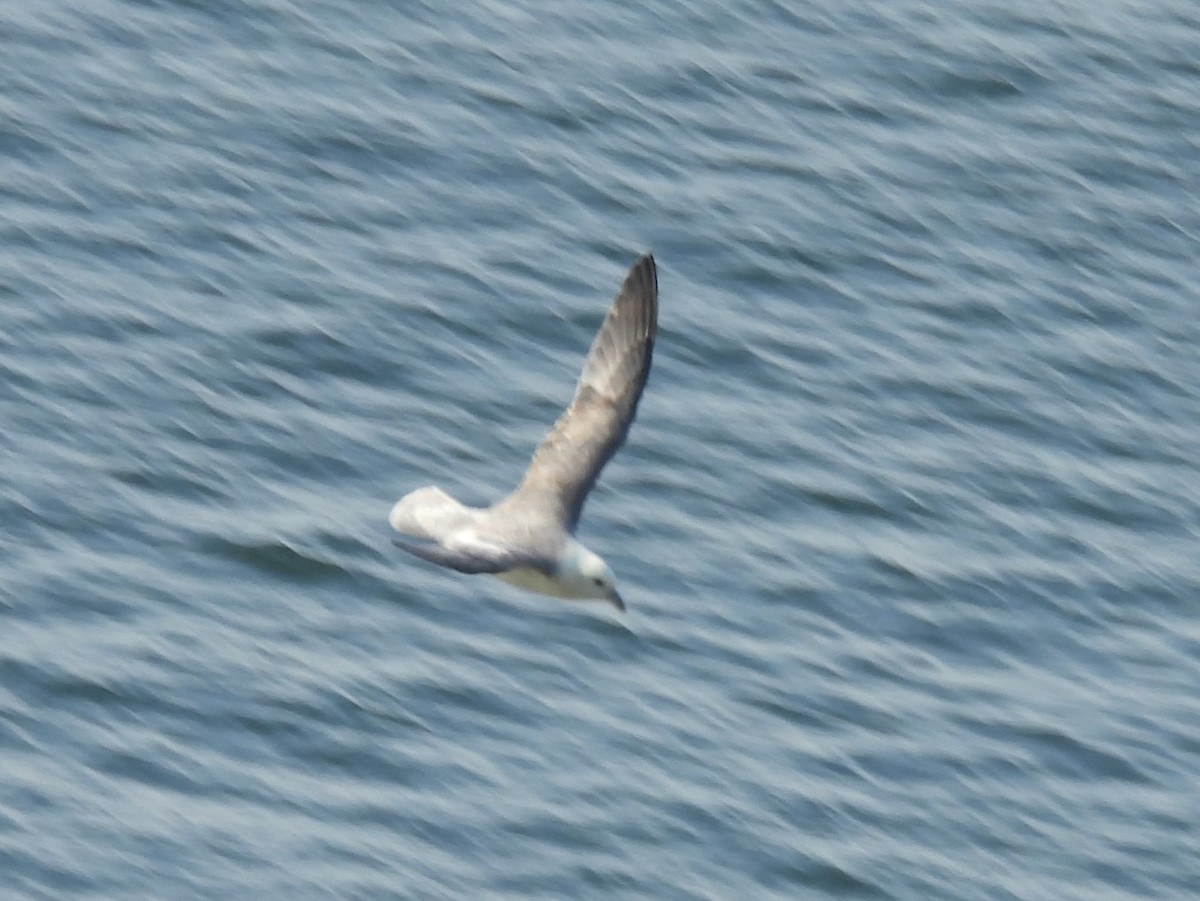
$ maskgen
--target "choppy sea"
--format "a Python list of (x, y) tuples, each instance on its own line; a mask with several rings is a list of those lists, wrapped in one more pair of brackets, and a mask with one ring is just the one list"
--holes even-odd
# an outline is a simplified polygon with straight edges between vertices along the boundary
[[(0, 898), (213, 899), (1195, 899), (1200, 887), (1200, 11), (1194, 0), (683, 2), (280, 0), (0, 1)], [(630, 612), (560, 602), (428, 566), (392, 547), (385, 515), (400, 494), (430, 483), (477, 504), (506, 493), (569, 396), (584, 353), (626, 266), (643, 250), (658, 258), (662, 311), (653, 373), (629, 440), (593, 492), (579, 536), (614, 566)]]

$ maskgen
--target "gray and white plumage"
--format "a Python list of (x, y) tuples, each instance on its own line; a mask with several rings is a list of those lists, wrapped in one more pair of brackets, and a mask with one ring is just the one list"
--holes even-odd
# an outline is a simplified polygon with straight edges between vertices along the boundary
[(584, 504), (601, 471), (625, 439), (649, 373), (657, 325), (657, 276), (653, 257), (645, 254), (632, 265), (586, 357), (573, 399), (539, 445), (518, 488), (488, 509), (468, 508), (437, 487), (424, 487), (403, 497), (393, 507), (388, 519), (394, 530), (422, 541), (395, 540), (399, 547), (429, 561), (464, 573), (487, 573), (522, 588), (566, 599), (606, 599), (623, 611), (624, 605), (614, 586), (612, 572), (604, 561), (573, 538)]

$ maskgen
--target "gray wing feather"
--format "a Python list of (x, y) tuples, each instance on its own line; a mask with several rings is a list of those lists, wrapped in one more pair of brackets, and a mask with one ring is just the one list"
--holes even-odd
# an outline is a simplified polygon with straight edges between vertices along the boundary
[(573, 532), (588, 494), (603, 467), (623, 443), (649, 373), (657, 325), (657, 281), (654, 257), (645, 254), (633, 264), (614, 300), (586, 358), (573, 400), (539, 445), (522, 482), (513, 496), (514, 503), (537, 496), (541, 504), (550, 501), (567, 529)]

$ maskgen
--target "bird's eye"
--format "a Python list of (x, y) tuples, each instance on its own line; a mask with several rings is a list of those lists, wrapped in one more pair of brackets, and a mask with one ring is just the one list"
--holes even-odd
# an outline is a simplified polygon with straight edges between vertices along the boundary
[(598, 587), (602, 587), (604, 585), (604, 581), (601, 577), (597, 577), (593, 579), (594, 584)]

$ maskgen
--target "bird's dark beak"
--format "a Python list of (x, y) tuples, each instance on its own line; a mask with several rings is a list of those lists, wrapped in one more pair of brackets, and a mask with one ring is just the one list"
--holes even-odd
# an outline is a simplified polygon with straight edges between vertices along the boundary
[(622, 599), (615, 589), (610, 589), (607, 596), (607, 600), (619, 611), (623, 612), (626, 610), (626, 606)]

